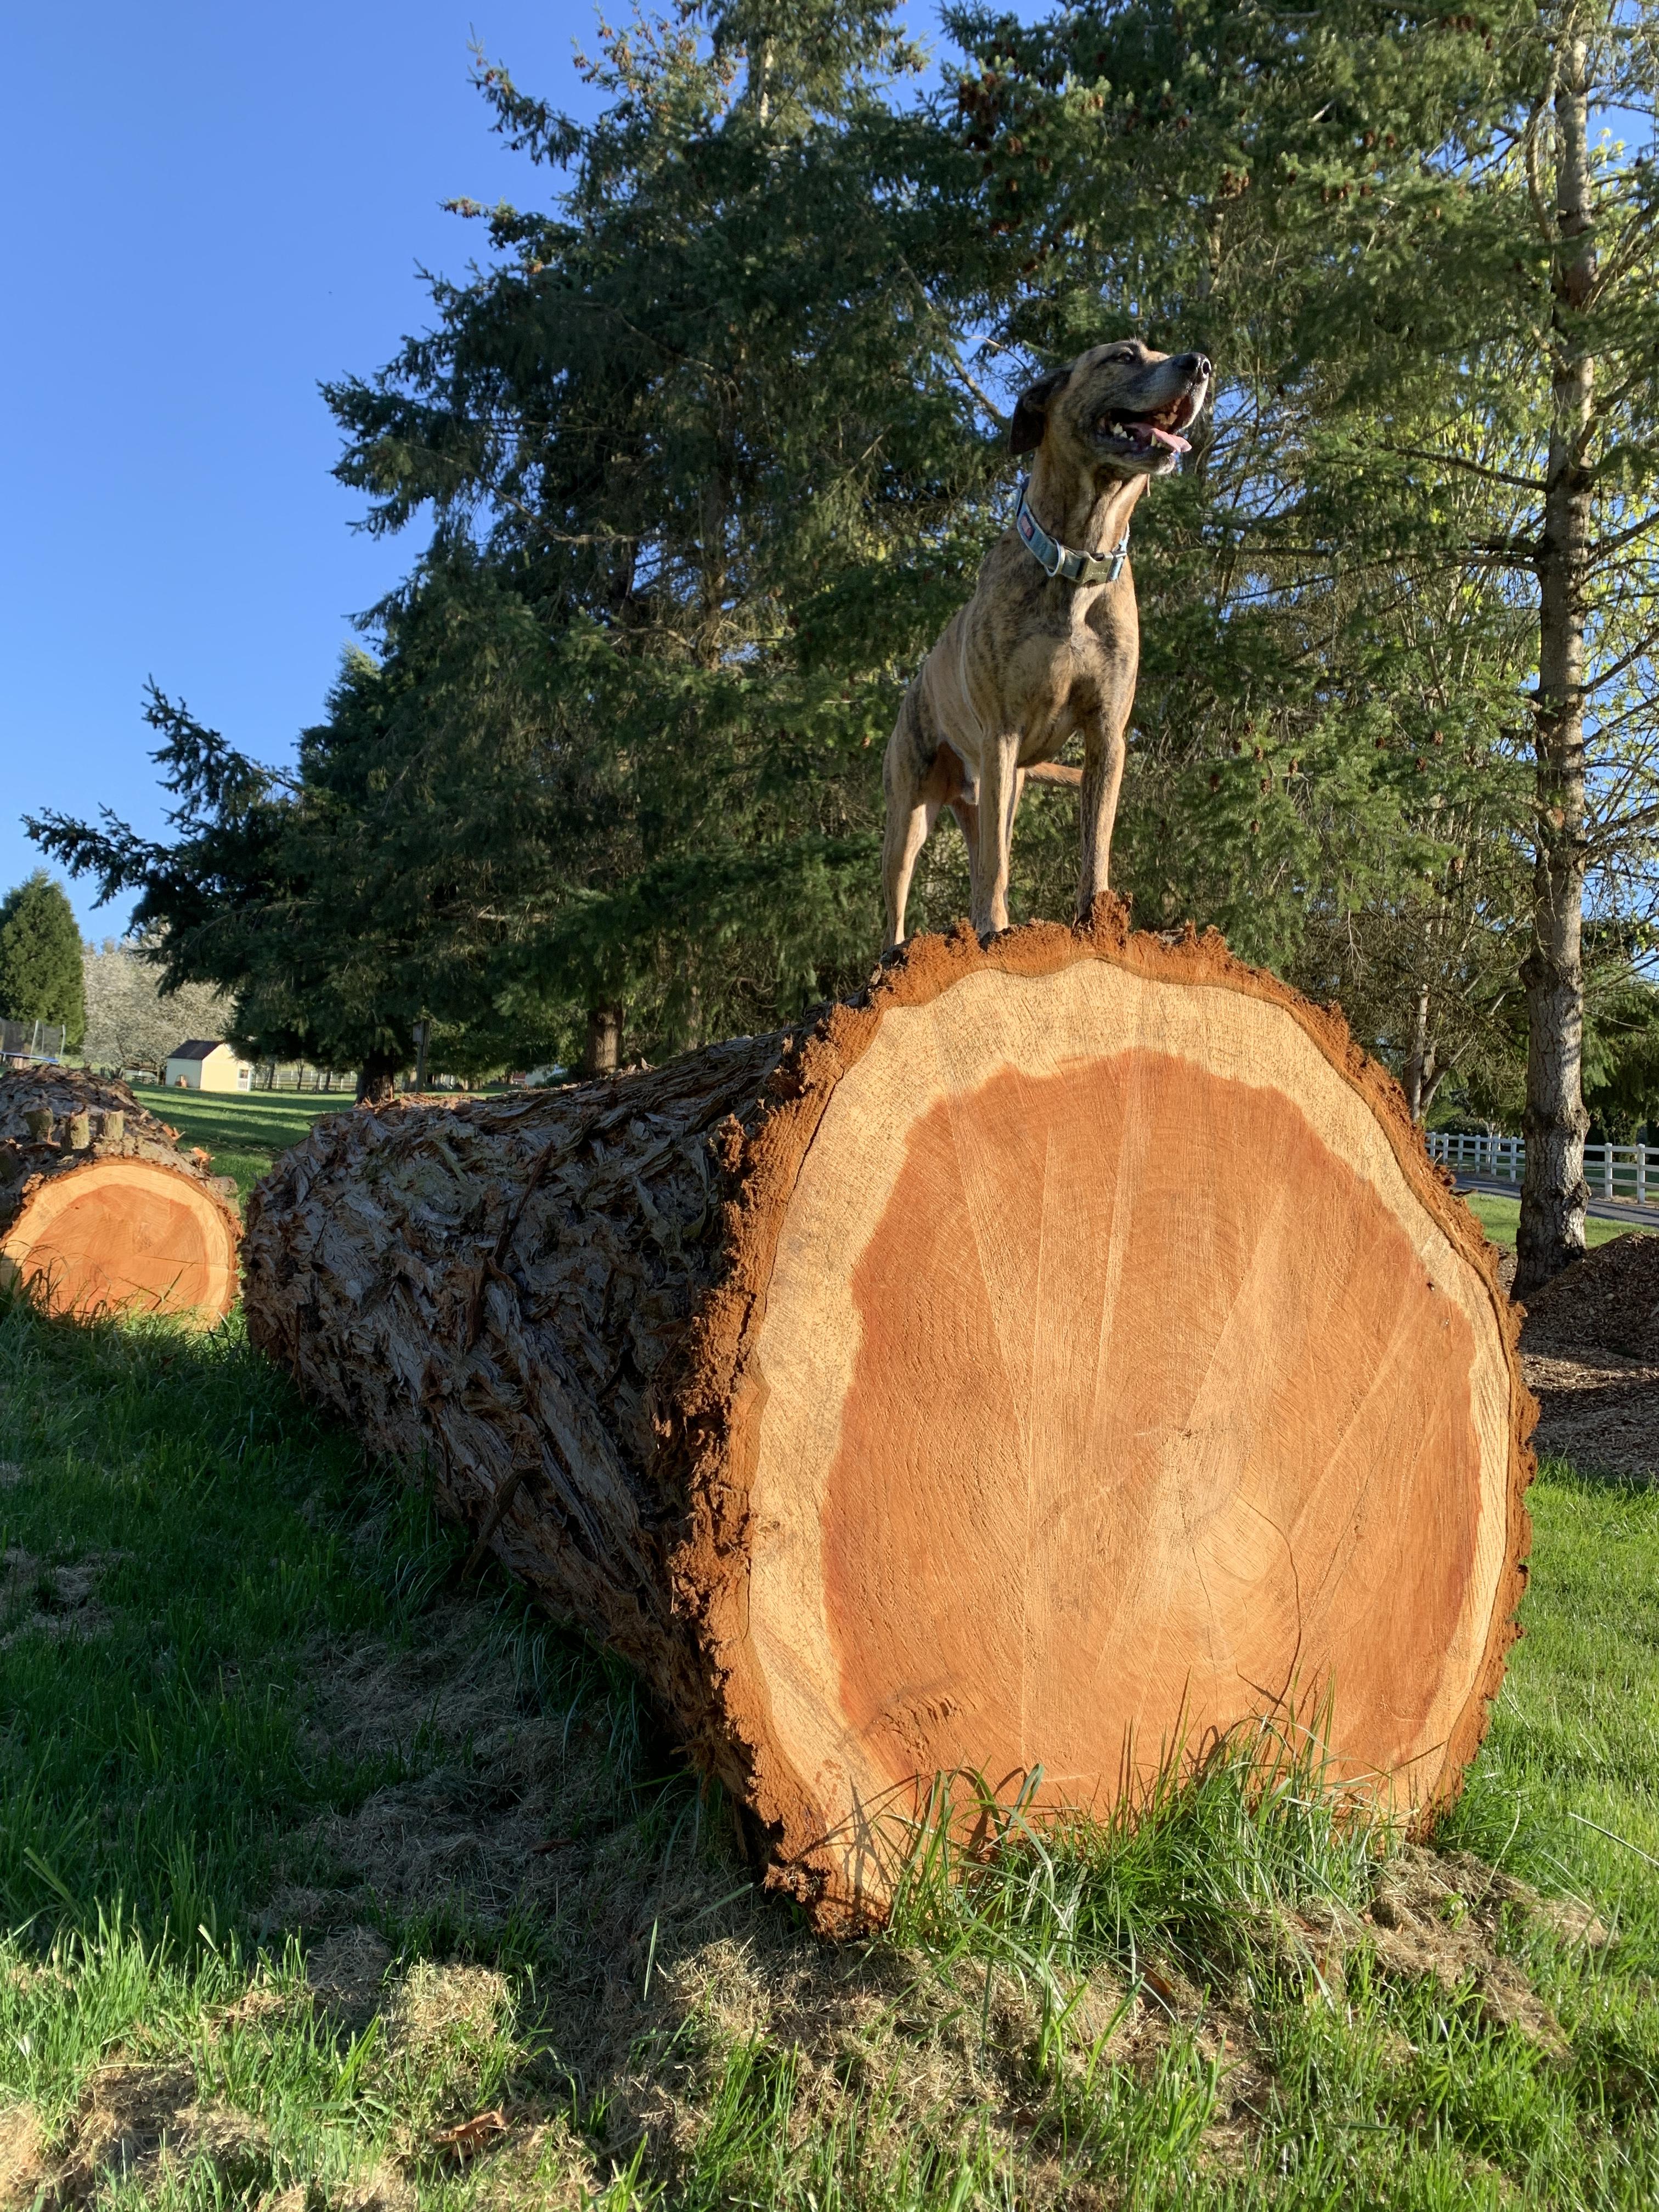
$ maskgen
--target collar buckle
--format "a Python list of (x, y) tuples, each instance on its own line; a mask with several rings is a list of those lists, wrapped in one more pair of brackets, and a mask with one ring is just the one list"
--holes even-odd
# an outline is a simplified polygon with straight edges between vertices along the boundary
[(1019, 538), (1048, 575), (1075, 583), (1114, 582), (1120, 577), (1129, 550), (1127, 528), (1118, 544), (1106, 556), (1095, 556), (1064, 546), (1043, 529), (1029, 506), (1027, 495), (1028, 477), (1021, 477), (1014, 526)]

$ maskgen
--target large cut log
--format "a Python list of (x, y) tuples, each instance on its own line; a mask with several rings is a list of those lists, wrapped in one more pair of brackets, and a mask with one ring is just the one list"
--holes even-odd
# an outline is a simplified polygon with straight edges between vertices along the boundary
[(175, 1130), (139, 1105), (126, 1085), (93, 1079), (77, 1069), (0, 1069), (0, 1280), (18, 1281), (49, 1311), (85, 1318), (107, 1312), (167, 1313), (209, 1327), (222, 1319), (236, 1300), (239, 1225), (234, 1205), (234, 1183), (210, 1175), (206, 1153), (180, 1152)]
[(1531, 1403), (1518, 1373), (1515, 1320), (1476, 1223), (1428, 1161), (1393, 1080), (1353, 1046), (1340, 1019), (1232, 959), (1218, 939), (1130, 937), (1104, 904), (1091, 927), (914, 940), (861, 997), (794, 1035), (736, 1040), (651, 1071), (506, 1101), (390, 1109), (320, 1125), (252, 1194), (245, 1297), (253, 1337), (378, 1444), (427, 1462), (444, 1498), (544, 1601), (636, 1665), (700, 1763), (738, 1795), (768, 1870), (831, 1929), (880, 1911), (919, 1786), (962, 1768), (1043, 1804), (1107, 1807), (1176, 1753), (1261, 1712), (1328, 1707), (1339, 1775), (1419, 1817), (1455, 1793), (1500, 1683), (1527, 1548)]

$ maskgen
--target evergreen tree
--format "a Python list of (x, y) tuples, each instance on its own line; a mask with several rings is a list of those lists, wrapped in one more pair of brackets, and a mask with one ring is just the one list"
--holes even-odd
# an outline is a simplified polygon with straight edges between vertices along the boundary
[(143, 894), (143, 922), (165, 931), (170, 970), (233, 987), (243, 1040), (316, 1058), (407, 1056), (416, 1022), (447, 1048), (511, 1036), (519, 1058), (617, 1049), (623, 1008), (632, 1046), (650, 1050), (772, 1020), (862, 975), (878, 940), (879, 749), (916, 658), (972, 581), (1001, 455), (949, 313), (962, 246), (938, 220), (937, 168), (964, 191), (973, 165), (921, 115), (893, 110), (882, 87), (915, 64), (884, 4), (822, 0), (804, 10), (737, 4), (609, 33), (592, 72), (609, 105), (592, 127), (573, 126), (491, 67), (479, 76), (499, 128), (567, 179), (551, 212), (490, 211), (491, 264), (436, 294), (437, 325), (380, 377), (331, 393), (350, 441), (340, 473), (374, 496), (371, 527), (396, 530), (426, 513), (434, 532), (407, 585), (375, 612), (374, 654), (349, 666), (291, 779), (272, 779), (161, 701), (161, 768), (179, 806), (167, 844), (52, 817), (37, 826), (49, 850)]
[(572, 125), (490, 68), (481, 78), (501, 131), (569, 179), (551, 213), (489, 212), (495, 263), (465, 286), (437, 288), (438, 325), (372, 382), (342, 385), (330, 395), (351, 440), (341, 474), (374, 495), (381, 530), (430, 510), (436, 538), (386, 630), (392, 653), (460, 587), (472, 605), (486, 572), (504, 647), (475, 624), (471, 699), (459, 659), (445, 705), (457, 732), (512, 697), (535, 724), (548, 774), (516, 834), (538, 842), (540, 799), (556, 789), (562, 832), (510, 919), (523, 949), (525, 990), (597, 1016), (625, 1003), (632, 1036), (651, 1049), (775, 1018), (862, 974), (877, 943), (879, 748), (917, 657), (973, 580), (1001, 456), (951, 318), (953, 242), (938, 219), (937, 169), (966, 187), (972, 165), (919, 115), (894, 111), (881, 88), (911, 61), (885, 8), (824, 0), (808, 9), (696, 9), (610, 35), (592, 73), (611, 101), (594, 125)]
[[(1187, 703), (1282, 701), (1298, 672), (1328, 700), (1343, 688), (1395, 726), (1383, 746), (1427, 761), (1425, 721), (1443, 732), (1443, 752), (1504, 793), (1483, 824), (1488, 840), (1525, 837), (1533, 873), (1525, 906), (1528, 1162), (1521, 1241), (1522, 1286), (1544, 1279), (1583, 1246), (1581, 1057), (1586, 988), (1582, 922), (1587, 884), (1603, 915), (1645, 920), (1659, 737), (1648, 673), (1654, 636), (1654, 388), (1659, 362), (1655, 176), (1647, 156), (1597, 136), (1596, 111), (1650, 112), (1659, 11), (1648, 7), (1497, 5), (1477, 16), (1336, 5), (1309, 13), (1152, 1), (1071, 10), (1030, 30), (983, 15), (958, 20), (981, 66), (959, 86), (963, 141), (985, 161), (984, 191), (1005, 241), (1006, 328), (1064, 344), (1110, 300), (1213, 354), (1234, 384), (1170, 515), (1174, 541)], [(1358, 580), (1364, 650), (1332, 619)], [(1531, 756), (1525, 810), (1509, 815), (1515, 765)], [(1341, 750), (1356, 762), (1363, 720), (1343, 706)], [(1451, 623), (1430, 616), (1448, 579), (1460, 586)], [(1449, 791), (1433, 825), (1468, 818)]]
[[(55, 813), (28, 822), (31, 835), (73, 871), (96, 875), (102, 899), (137, 890), (134, 931), (155, 936), (161, 989), (209, 983), (232, 994), (234, 1039), (252, 1055), (357, 1070), (360, 1098), (387, 1097), (398, 1072), (414, 1061), (416, 1024), (432, 1023), (430, 1066), (465, 1074), (544, 1056), (550, 1036), (520, 1008), (507, 1016), (495, 1004), (490, 957), (508, 938), (488, 902), (503, 884), (496, 849), (501, 823), (529, 805), (515, 756), (492, 748), (501, 722), (475, 727), (466, 758), (453, 757), (444, 726), (411, 741), (422, 704), (406, 659), (382, 666), (358, 653), (349, 658), (324, 724), (302, 734), (297, 771), (288, 776), (248, 760), (176, 703), (152, 690), (145, 718), (164, 739), (155, 757), (173, 805), (169, 842), (150, 842), (106, 815), (97, 827)], [(435, 822), (447, 830), (449, 870), (432, 868)]]
[(71, 906), (63, 888), (40, 869), (9, 893), (0, 906), (0, 1018), (64, 1025), (66, 1049), (78, 1052), (85, 1030), (82, 943)]

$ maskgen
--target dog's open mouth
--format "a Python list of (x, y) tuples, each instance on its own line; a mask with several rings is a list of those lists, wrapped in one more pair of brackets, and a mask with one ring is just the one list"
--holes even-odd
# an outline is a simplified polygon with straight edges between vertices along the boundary
[(1144, 414), (1109, 413), (1100, 417), (1096, 425), (1096, 436), (1128, 453), (1146, 453), (1158, 445), (1176, 454), (1190, 451), (1189, 442), (1179, 434), (1193, 420), (1198, 410), (1195, 394), (1190, 391), (1167, 407)]

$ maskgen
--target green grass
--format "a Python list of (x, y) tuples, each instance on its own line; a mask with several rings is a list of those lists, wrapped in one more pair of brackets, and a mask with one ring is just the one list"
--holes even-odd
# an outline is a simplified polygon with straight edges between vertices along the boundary
[[(0, 1310), (0, 2191), (18, 2204), (368, 2206), (585, 2203), (855, 2212), (995, 2206), (1650, 2206), (1659, 2187), (1659, 1494), (1546, 1468), (1533, 1494), (1537, 1537), (1527, 1627), (1471, 1787), (1440, 1840), (1465, 1857), (1394, 1851), (1336, 1815), (1314, 1759), (1262, 1736), (1162, 1795), (1133, 1828), (1029, 1831), (1005, 1808), (1001, 1849), (966, 1860), (934, 1826), (883, 1939), (832, 1950), (750, 1886), (717, 1798), (702, 1799), (652, 1727), (625, 1673), (531, 1615), (501, 1579), (462, 1580), (465, 1547), (412, 1489), (365, 1464), (355, 1439), (308, 1413), (233, 1325), (205, 1340), (157, 1325), (79, 1329)], [(498, 2107), (469, 2159), (445, 2133)], [(1617, 1933), (1607, 1949), (1579, 1942), (1589, 1908)], [(1480, 1861), (1569, 1904), (1546, 1910)]]
[(177, 1128), (185, 1145), (202, 1146), (212, 1154), (214, 1172), (234, 1176), (243, 1200), (280, 1153), (299, 1140), (321, 1115), (350, 1109), (353, 1103), (350, 1093), (216, 1093), (167, 1090), (153, 1085), (138, 1085), (135, 1090), (140, 1103)]
[(1522, 1613), (1525, 1633), (1495, 1709), (1489, 1741), (1453, 1825), (1462, 1839), (1554, 1888), (1575, 1891), (1618, 1915), (1626, 1969), (1659, 1978), (1659, 1492), (1649, 1486), (1579, 1477), (1562, 1462), (1547, 1462), (1531, 1494), (1535, 1547), (1532, 1589)]
[[(1492, 1243), (1514, 1249), (1519, 1218), (1519, 1200), (1485, 1192), (1474, 1191), (1462, 1194), (1466, 1203), (1474, 1212)], [(1638, 1222), (1626, 1223), (1592, 1217), (1586, 1218), (1585, 1231), (1587, 1249), (1594, 1249), (1643, 1225)]]

